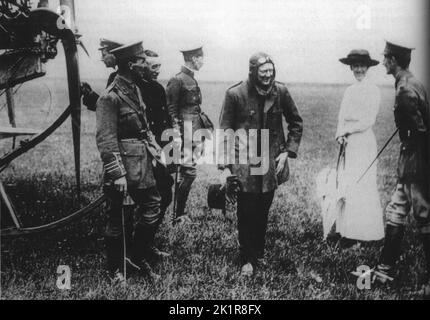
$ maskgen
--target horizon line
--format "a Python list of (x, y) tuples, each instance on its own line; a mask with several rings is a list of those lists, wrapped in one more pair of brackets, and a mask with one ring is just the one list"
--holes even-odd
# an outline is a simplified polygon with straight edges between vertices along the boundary
[[(288, 84), (298, 85), (302, 84), (313, 85), (349, 85), (353, 83), (354, 82), (327, 82), (305, 81), (283, 81), (277, 80), (277, 81)], [(202, 79), (198, 81), (200, 82), (207, 83), (236, 83), (244, 80), (210, 80)], [(59, 76), (44, 76), (46, 77), (42, 77), (42, 78), (55, 80), (53, 79), (67, 79), (67, 77)], [(90, 78), (85, 78), (83, 79), (90, 80), (107, 80), (107, 78), (101, 77), (92, 77)], [(394, 81), (392, 85), (388, 83), (375, 82), (376, 85), (383, 86), (388, 86), (386, 87), (394, 86)], [(168, 79), (159, 79), (156, 81), (161, 82), (167, 82), (170, 80)]]

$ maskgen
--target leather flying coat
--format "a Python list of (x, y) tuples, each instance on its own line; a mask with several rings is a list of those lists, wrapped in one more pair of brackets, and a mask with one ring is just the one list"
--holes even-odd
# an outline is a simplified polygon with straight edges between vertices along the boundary
[[(248, 132), (251, 129), (269, 129), (269, 167), (268, 172), (263, 175), (251, 175), (251, 168), (256, 166), (250, 163), (246, 164), (238, 164), (239, 152), (239, 143), (235, 142), (235, 164), (230, 166), (232, 173), (238, 176), (243, 188), (242, 191), (252, 193), (265, 193), (273, 191), (280, 185), (287, 181), (289, 177), (289, 168), (287, 163), (281, 175), (276, 176), (276, 159), (281, 153), (288, 152), (290, 158), (296, 158), (302, 136), (303, 126), (303, 122), (298, 110), (286, 86), (279, 82), (275, 82), (273, 89), (269, 95), (265, 97), (259, 95), (249, 79), (236, 85), (227, 90), (220, 117), (220, 129), (231, 129), (235, 132), (241, 128)], [(283, 125), (283, 119), (284, 117), (288, 125), (288, 136), (286, 140)]]

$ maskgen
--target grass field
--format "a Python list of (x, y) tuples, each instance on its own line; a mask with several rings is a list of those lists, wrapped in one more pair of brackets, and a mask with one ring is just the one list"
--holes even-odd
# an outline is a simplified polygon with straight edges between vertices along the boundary
[[(207, 209), (206, 194), (208, 184), (217, 181), (217, 171), (214, 167), (204, 166), (199, 168), (199, 175), (192, 189), (188, 206), (194, 224), (186, 228), (172, 227), (170, 220), (170, 209), (157, 238), (159, 246), (173, 254), (169, 260), (155, 265), (155, 270), (163, 276), (154, 285), (139, 277), (130, 278), (127, 288), (113, 287), (106, 278), (103, 238), (104, 212), (102, 208), (86, 219), (63, 229), (25, 238), (1, 240), (1, 299), (338, 299), (418, 299), (424, 270), (423, 252), (412, 220), (408, 230), (399, 267), (401, 277), (390, 287), (377, 287), (362, 291), (357, 288), (355, 278), (349, 273), (361, 265), (376, 265), (382, 243), (355, 250), (342, 250), (328, 247), (322, 240), (322, 226), (315, 191), (315, 175), (325, 166), (333, 166), (337, 155), (337, 146), (334, 140), (338, 110), (345, 86), (329, 85), (293, 84), (289, 87), (304, 120), (304, 134), (298, 160), (291, 161), (292, 179), (277, 191), (270, 215), (267, 238), (267, 266), (259, 269), (252, 279), (244, 280), (239, 277), (236, 219), (233, 210), (228, 213), (233, 222), (229, 222), (219, 211)], [(11, 195), (25, 225), (36, 225), (65, 215), (78, 205), (74, 199), (74, 176), (70, 121), (45, 142), (13, 163), (1, 176)], [(23, 86), (16, 98), (18, 126), (35, 127), (43, 126), (56, 117), (67, 102), (62, 85), (59, 81), (38, 80)], [(95, 114), (83, 110), (82, 171), (84, 198), (87, 202), (101, 194), (100, 185), (101, 166), (95, 142)], [(395, 169), (398, 146), (396, 138), (379, 160), (378, 181), (383, 207), (387, 203), (395, 183)], [(383, 99), (375, 130), (379, 146), (395, 131), (392, 110), (394, 90), (390, 87), (381, 87)], [(214, 120), (218, 119), (224, 93), (231, 83), (203, 83), (204, 111)], [(69, 265), (72, 271), (71, 290), (61, 291), (56, 288), (56, 271), (58, 265)], [(0, 147), (4, 154), (11, 145), (11, 141), (2, 141)], [(0, 119), (0, 125), (7, 125), (7, 113), (3, 109)], [(93, 84), (98, 89), (103, 88), (103, 82), (99, 81)], [(42, 112), (34, 106), (42, 106)]]

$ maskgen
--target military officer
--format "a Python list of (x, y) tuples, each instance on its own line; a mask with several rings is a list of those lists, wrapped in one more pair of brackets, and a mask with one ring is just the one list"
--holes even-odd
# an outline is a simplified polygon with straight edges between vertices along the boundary
[[(409, 70), (412, 49), (392, 42), (387, 42), (384, 54), (384, 65), (388, 74), (394, 76), (396, 93), (394, 111), (395, 122), (398, 129), (401, 143), (397, 171), (398, 181), (390, 202), (386, 209), (386, 218), (387, 222), (385, 243), (382, 253), (378, 270), (384, 274), (394, 276), (394, 266), (400, 255), (400, 249), (409, 212), (412, 211), (416, 220), (423, 245), (425, 255), (427, 272), (430, 281), (430, 200), (429, 189), (430, 165), (429, 151), (430, 141), (430, 114), (428, 97), (423, 85), (419, 82)], [(427, 287), (427, 298), (430, 294), (430, 282)]]
[[(136, 84), (139, 88), (142, 94), (143, 101), (147, 107), (146, 112), (149, 126), (151, 131), (155, 136), (156, 142), (162, 147), (164, 143), (161, 140), (161, 136), (164, 130), (172, 127), (169, 116), (167, 112), (166, 101), (166, 94), (163, 86), (156, 81), (158, 77), (161, 65), (157, 54), (149, 49), (144, 51), (146, 57), (144, 73), (142, 74), (142, 78), (136, 78)], [(172, 190), (173, 180), (165, 167), (161, 165), (157, 165), (154, 169), (154, 173), (161, 199), (161, 220), (162, 220), (168, 207), (172, 201)], [(84, 95), (84, 104), (86, 100), (90, 110), (95, 111), (97, 106), (91, 106), (92, 101), (97, 101), (99, 95), (91, 90), (86, 99)], [(102, 47), (104, 51), (113, 49), (120, 44), (108, 40), (102, 39)], [(109, 53), (102, 55), (107, 59), (104, 59), (106, 66), (116, 66), (116, 59), (114, 55)], [(155, 258), (166, 257), (169, 255), (159, 250), (154, 245), (153, 250), (156, 254)], [(113, 72), (109, 78), (108, 85), (112, 82), (118, 72)], [(127, 206), (126, 210), (133, 210), (134, 206)]]
[[(195, 132), (194, 131), (200, 129), (213, 129), (213, 125), (201, 109), (202, 97), (200, 88), (195, 78), (195, 73), (201, 69), (204, 63), (204, 54), (201, 46), (182, 50), (185, 64), (182, 67), (180, 72), (169, 80), (166, 90), (168, 111), (174, 128), (178, 135), (185, 136), (189, 136), (184, 130)], [(176, 217), (179, 224), (190, 219), (185, 212), (186, 203), (193, 183), (196, 178), (197, 173), (195, 161), (193, 158), (193, 150), (201, 145), (195, 141), (192, 144), (192, 151), (187, 148), (183, 148), (183, 159), (180, 168), (180, 181), (177, 190)], [(183, 137), (182, 140), (175, 142), (184, 146)]]
[[(123, 45), (117, 42), (102, 38), (100, 41), (100, 48), (99, 48), (101, 55), (101, 59), (104, 63), (107, 68), (111, 68), (115, 69), (116, 67), (116, 59), (114, 55), (110, 51), (119, 47)], [(96, 105), (99, 95), (95, 92), (94, 92), (89, 84), (83, 81), (81, 85), (81, 90), (83, 98), (83, 104), (91, 111), (95, 111)], [(107, 86), (108, 86), (112, 83), (114, 79), (117, 74), (117, 70), (111, 73), (108, 79)]]
[[(150, 50), (145, 50), (146, 60), (143, 78), (138, 80), (137, 84), (142, 93), (142, 97), (144, 102), (147, 107), (147, 116), (150, 128), (153, 133), (158, 144), (163, 147), (169, 142), (163, 142), (161, 138), (164, 131), (172, 128), (170, 118), (167, 109), (166, 93), (163, 87), (157, 80), (160, 72), (161, 64), (158, 54)], [(172, 178), (167, 169), (164, 166), (158, 165), (154, 169), (154, 173), (157, 183), (157, 187), (160, 193), (161, 199), (161, 214), (163, 218), (166, 211), (172, 200), (172, 187), (174, 183)]]
[[(230, 164), (231, 160), (223, 159), (222, 161), (228, 165), (219, 165), (219, 169), (229, 171), (238, 178), (242, 189), (237, 198), (237, 211), (240, 251), (242, 267), (241, 275), (246, 276), (252, 275), (259, 259), (264, 257), (265, 236), (267, 227), (268, 215), (277, 187), (287, 181), (289, 176), (288, 158), (296, 158), (301, 140), (303, 128), (302, 119), (294, 102), (287, 88), (284, 84), (275, 81), (275, 64), (269, 55), (260, 52), (251, 57), (249, 63), (249, 75), (248, 79), (235, 85), (227, 90), (220, 116), (220, 129), (238, 131), (244, 130), (249, 134), (250, 130), (259, 130), (258, 138), (261, 151), (256, 153), (263, 155), (262, 163), (268, 163), (267, 172), (262, 171), (253, 173), (254, 163), (252, 159), (256, 154), (249, 154), (247, 163), (236, 163), (241, 151), (255, 149), (245, 143), (241, 147), (240, 138), (235, 147), (235, 164)], [(288, 138), (285, 139), (283, 127), (283, 117), (288, 124)], [(262, 136), (264, 130), (268, 131), (268, 141)], [(228, 155), (229, 150), (223, 151)], [(224, 176), (230, 175), (224, 172)]]
[(160, 207), (160, 198), (153, 172), (153, 160), (160, 160), (158, 152), (154, 152), (155, 139), (148, 126), (145, 110), (146, 108), (135, 80), (141, 78), (144, 72), (145, 62), (146, 57), (141, 42), (134, 44), (120, 47), (111, 51), (118, 63), (118, 73), (112, 83), (101, 96), (98, 100), (96, 109), (97, 127), (96, 141), (104, 166), (105, 192), (111, 204), (108, 214), (108, 224), (106, 232), (107, 259), (110, 273), (121, 278), (123, 272), (122, 261), (124, 252), (122, 234), (122, 208), (124, 196), (128, 193), (137, 205), (136, 220), (132, 248), (126, 248), (130, 265), (135, 265), (146, 268), (146, 258), (151, 251), (153, 240), (161, 220)]

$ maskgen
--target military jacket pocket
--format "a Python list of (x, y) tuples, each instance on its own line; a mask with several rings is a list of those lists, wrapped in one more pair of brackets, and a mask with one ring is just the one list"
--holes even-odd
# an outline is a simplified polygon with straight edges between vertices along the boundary
[(271, 146), (275, 149), (275, 155), (281, 152), (280, 148), (285, 142), (283, 127), (283, 116), (282, 109), (274, 107), (267, 115), (267, 121), (266, 126), (270, 131), (270, 142)]
[(126, 172), (126, 176), (128, 185), (132, 187), (136, 187), (140, 182), (142, 178), (143, 172), (146, 169), (142, 167), (146, 161), (146, 148), (145, 144), (133, 142), (121, 141), (119, 145), (120, 145), (120, 149), (121, 155)]
[(400, 156), (398, 162), (398, 175), (399, 179), (403, 182), (411, 182), (418, 181), (426, 177), (426, 161), (425, 156), (422, 150), (415, 144), (403, 143), (401, 146)]
[(195, 86), (187, 87), (186, 85), (185, 90), (185, 103), (189, 105), (200, 105), (202, 101), (201, 92), (199, 87)]
[(140, 121), (138, 113), (134, 110), (130, 108), (122, 108), (120, 109), (119, 120), (119, 130), (121, 133), (120, 137), (137, 137), (138, 135), (141, 131), (142, 130), (141, 125), (141, 121)]
[(282, 124), (282, 115), (283, 117), (282, 109), (278, 107), (273, 107), (267, 114), (267, 122), (268, 120), (267, 127), (274, 130), (278, 130)]

